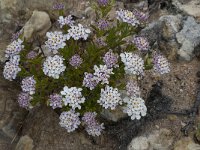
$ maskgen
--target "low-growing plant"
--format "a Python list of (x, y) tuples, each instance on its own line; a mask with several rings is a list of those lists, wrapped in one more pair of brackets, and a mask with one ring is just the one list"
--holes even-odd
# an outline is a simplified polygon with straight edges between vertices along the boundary
[[(18, 102), (21, 107), (29, 109), (39, 104), (45, 104), (55, 109), (60, 109), (62, 113), (60, 115), (60, 126), (66, 128), (68, 132), (74, 131), (82, 123), (89, 135), (98, 136), (105, 127), (94, 118), (104, 109), (114, 110), (117, 106), (121, 105), (126, 113), (130, 116), (132, 120), (141, 118), (146, 115), (147, 109), (145, 105), (145, 101), (141, 98), (140, 89), (137, 83), (138, 79), (145, 75), (145, 70), (151, 69), (160, 74), (168, 73), (170, 71), (167, 59), (159, 53), (150, 49), (148, 39), (138, 34), (147, 23), (148, 15), (145, 13), (135, 9), (132, 11), (120, 9), (117, 10), (114, 19), (110, 18), (109, 15), (115, 4), (115, 0), (98, 0), (89, 2), (95, 11), (96, 18), (95, 23), (88, 26), (83, 25), (74, 19), (73, 15), (63, 16), (63, 4), (57, 4), (53, 8), (59, 10), (60, 17), (58, 19), (58, 23), (61, 29), (57, 31), (50, 31), (46, 33), (47, 40), (44, 44), (46, 49), (48, 49), (48, 53), (42, 49), (34, 50), (33, 43), (30, 43), (23, 39), (23, 32), (14, 37), (17, 38), (9, 45), (5, 51), (5, 56), (8, 60), (5, 64), (3, 74), (5, 78), (11, 81), (17, 78), (22, 79), (21, 84), (22, 91), (18, 97)], [(122, 100), (120, 90), (127, 90), (127, 96)], [(132, 76), (135, 80), (127, 81), (127, 76)]]

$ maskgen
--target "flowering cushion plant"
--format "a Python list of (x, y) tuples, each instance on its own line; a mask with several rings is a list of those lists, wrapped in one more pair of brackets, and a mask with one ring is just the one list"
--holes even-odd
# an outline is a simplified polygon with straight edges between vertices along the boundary
[[(46, 33), (46, 40), (43, 46), (49, 51), (47, 56), (43, 48), (34, 51), (33, 44), (19, 38), (15, 40), (9, 45), (5, 51), (5, 56), (9, 60), (5, 63), (3, 74), (5, 78), (11, 81), (17, 78), (22, 79), (21, 84), (22, 91), (18, 97), (19, 105), (24, 108), (29, 109), (40, 103), (46, 104), (54, 109), (60, 109), (62, 113), (60, 115), (60, 125), (70, 132), (74, 131), (82, 123), (89, 135), (95, 136), (99, 136), (104, 128), (103, 123), (101, 124), (95, 119), (102, 109), (114, 110), (116, 107), (121, 105), (124, 109), (124, 113), (128, 114), (132, 120), (141, 118), (146, 115), (147, 109), (145, 105), (145, 101), (141, 98), (141, 92), (136, 80), (125, 83), (126, 76), (133, 76), (137, 78), (145, 75), (145, 70), (151, 69), (160, 74), (168, 73), (170, 71), (169, 64), (166, 58), (156, 51), (151, 50), (147, 38), (137, 35), (147, 19), (148, 15), (137, 10), (132, 11), (120, 9), (116, 11), (116, 19), (109, 19), (109, 13), (114, 5), (114, 1), (108, 0), (99, 0), (91, 3), (96, 13), (96, 23), (89, 26), (83, 25), (73, 19), (72, 15), (64, 16), (59, 16), (58, 23), (61, 28), (56, 31), (50, 31)], [(127, 90), (127, 95), (124, 99), (121, 97), (120, 90)], [(134, 39), (129, 42), (125, 41), (127, 37)], [(59, 11), (63, 11), (59, 6)], [(59, 14), (65, 14), (62, 12)]]

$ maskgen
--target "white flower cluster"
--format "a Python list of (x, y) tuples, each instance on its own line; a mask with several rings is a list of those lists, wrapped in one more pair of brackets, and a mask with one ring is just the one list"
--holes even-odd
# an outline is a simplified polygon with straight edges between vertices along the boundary
[(7, 58), (11, 57), (15, 55), (18, 55), (24, 47), (25, 46), (21, 44), (24, 42), (20, 39), (18, 39), (14, 41), (9, 45), (8, 45), (5, 51), (5, 57)]
[(43, 70), (44, 74), (50, 77), (53, 77), (54, 79), (58, 79), (60, 74), (64, 71), (65, 71), (66, 67), (67, 66), (64, 66), (63, 62), (64, 58), (60, 56), (56, 55), (55, 56), (51, 56), (47, 57), (43, 64)]
[(101, 82), (101, 84), (109, 84), (108, 78), (109, 79), (111, 74), (115, 74), (112, 72), (114, 70), (111, 68), (109, 68), (105, 65), (100, 65), (99, 67), (95, 65), (94, 67), (95, 73), (94, 74), (94, 78), (97, 82)]
[(134, 13), (128, 10), (119, 9), (121, 10), (117, 11), (116, 10), (117, 18), (117, 19), (123, 22), (125, 22), (131, 24), (133, 26), (137, 26), (139, 23), (140, 25), (140, 23), (134, 14)]
[(120, 96), (120, 94), (117, 88), (109, 87), (108, 84), (105, 88), (105, 90), (103, 89), (101, 89), (100, 99), (97, 102), (101, 105), (106, 109), (111, 108), (111, 110), (113, 110), (117, 107), (116, 106), (120, 104), (120, 105), (122, 104), (122, 100)]
[(48, 38), (49, 39), (45, 42), (45, 46), (51, 51), (55, 54), (58, 52), (58, 49), (63, 48), (67, 45), (66, 44), (65, 42), (67, 38), (67, 36), (61, 32), (56, 31), (54, 32), (47, 32), (46, 35)]
[(60, 24), (60, 28), (61, 28), (65, 25), (69, 25), (70, 26), (74, 25), (75, 21), (73, 19), (71, 15), (70, 15), (66, 17), (60, 16), (59, 15), (58, 23)]
[(78, 40), (82, 38), (82, 39), (87, 40), (88, 37), (91, 32), (91, 30), (87, 28), (84, 28), (82, 24), (78, 24), (78, 26), (72, 25), (74, 26), (70, 26), (72, 27), (68, 30), (67, 39), (69, 40), (71, 38), (75, 39), (73, 40)]
[(169, 73), (170, 71), (170, 65), (168, 61), (164, 56), (157, 54), (154, 56), (154, 68), (153, 66), (154, 70), (155, 71), (161, 74)]
[(124, 69), (127, 74), (142, 75), (143, 75), (144, 67), (144, 62), (142, 58), (135, 54), (131, 53), (130, 53), (124, 52), (126, 53), (122, 53), (120, 54), (121, 60), (124, 63), (125, 67)]
[(62, 112), (59, 118), (60, 120), (59, 125), (60, 123), (60, 126), (65, 128), (65, 130), (66, 128), (68, 132), (71, 132), (75, 130), (80, 124), (81, 123), (79, 117), (80, 114), (79, 113), (75, 113), (75, 111), (73, 110), (71, 110), (67, 112)]
[(34, 76), (30, 76), (32, 77), (27, 77), (22, 80), (22, 82), (21, 87), (23, 92), (28, 92), (30, 95), (35, 94), (35, 88), (36, 82), (34, 78)]
[(140, 96), (140, 93), (141, 95), (140, 89), (136, 82), (132, 81), (131, 81), (127, 83), (126, 88), (127, 94), (128, 96), (132, 96), (136, 97)]
[(66, 85), (63, 89), (63, 91), (61, 91), (61, 95), (64, 96), (63, 99), (64, 105), (66, 106), (68, 105), (74, 109), (76, 108), (81, 109), (81, 108), (80, 104), (85, 102), (85, 97), (83, 97), (81, 92), (82, 90), (82, 88), (73, 87), (69, 88)]
[(5, 79), (12, 81), (14, 78), (15, 80), (18, 73), (19, 71), (20, 73), (21, 69), (19, 66), (20, 56), (18, 55), (14, 55), (16, 56), (12, 56), (10, 59), (10, 61), (6, 62), (5, 66), (4, 67), (3, 74)]
[(147, 109), (145, 105), (145, 103), (143, 99), (139, 97), (133, 97), (129, 98), (127, 96), (123, 101), (128, 104), (127, 105), (124, 109), (123, 111), (128, 114), (129, 117), (130, 115), (132, 120), (137, 119), (137, 120), (141, 119), (141, 116), (146, 116)]

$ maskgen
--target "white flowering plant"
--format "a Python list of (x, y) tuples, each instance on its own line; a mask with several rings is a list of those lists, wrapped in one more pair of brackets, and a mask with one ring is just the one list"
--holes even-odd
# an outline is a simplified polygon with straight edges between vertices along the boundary
[[(169, 64), (166, 58), (154, 50), (151, 50), (147, 38), (138, 34), (141, 29), (146, 25), (147, 21), (148, 15), (138, 10), (134, 9), (133, 11), (118, 9), (115, 14), (115, 19), (110, 19), (109, 14), (115, 6), (114, 0), (97, 0), (91, 2), (96, 14), (96, 19), (94, 24), (87, 25), (83, 25), (73, 18), (71, 14), (64, 16), (63, 8), (63, 4), (57, 4), (53, 8), (59, 10), (61, 15), (58, 19), (58, 23), (60, 28), (55, 31), (50, 31), (46, 33), (46, 38), (43, 46), (36, 50), (33, 43), (27, 42), (23, 37), (23, 33), (19, 36), (9, 45), (5, 51), (5, 56), (8, 60), (5, 64), (3, 74), (5, 78), (11, 81), (15, 79), (21, 80), (21, 87), (22, 91), (18, 97), (19, 105), (24, 108), (30, 109), (39, 104), (45, 104), (54, 109), (60, 110), (60, 125), (70, 132), (74, 131), (80, 124), (85, 125), (88, 134), (94, 136), (99, 136), (104, 128), (104, 125), (99, 123), (95, 118), (104, 109), (114, 110), (119, 106), (125, 108), (123, 112), (128, 114), (132, 120), (141, 118), (146, 115), (147, 109), (145, 105), (145, 101), (141, 98), (140, 88), (137, 83), (137, 80), (145, 75), (145, 70), (151, 69), (160, 74), (168, 73), (170, 71)], [(120, 90), (127, 90), (127, 95), (123, 100)], [(126, 82), (127, 76), (134, 76), (136, 80)]]

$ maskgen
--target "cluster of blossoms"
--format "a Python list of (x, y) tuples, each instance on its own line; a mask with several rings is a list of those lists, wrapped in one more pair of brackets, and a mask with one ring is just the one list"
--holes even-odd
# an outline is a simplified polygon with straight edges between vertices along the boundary
[(23, 30), (21, 30), (17, 32), (12, 34), (11, 42), (12, 42), (19, 39), (19, 37), (23, 32)]
[(106, 109), (111, 108), (109, 109), (113, 110), (117, 107), (116, 106), (120, 104), (120, 105), (122, 104), (122, 100), (120, 96), (120, 94), (117, 88), (113, 88), (113, 87), (106, 86), (105, 89), (101, 89), (100, 99), (97, 102), (101, 105)]
[(144, 62), (142, 58), (135, 54), (131, 53), (130, 53), (124, 52), (126, 53), (122, 53), (120, 54), (121, 60), (124, 63), (125, 67), (124, 69), (127, 74), (142, 75), (143, 75), (144, 67)]
[(48, 38), (49, 39), (45, 42), (45, 46), (55, 54), (58, 52), (58, 49), (63, 48), (67, 45), (66, 44), (65, 42), (67, 38), (67, 35), (65, 35), (61, 32), (56, 31), (54, 32), (47, 32), (46, 35)]
[(147, 39), (148, 38), (142, 37), (135, 37), (133, 40), (133, 42), (136, 46), (138, 49), (138, 50), (143, 51), (148, 51), (149, 49), (149, 43)]
[(63, 63), (64, 59), (63, 57), (56, 55), (55, 56), (51, 56), (47, 57), (43, 64), (43, 70), (44, 74), (50, 77), (53, 77), (54, 79), (58, 79), (60, 74), (65, 71), (66, 67)]
[(58, 22), (60, 24), (60, 28), (61, 28), (65, 25), (71, 26), (74, 25), (75, 21), (74, 21), (72, 16), (70, 15), (66, 17), (61, 16), (59, 17)]
[(22, 80), (22, 82), (21, 87), (23, 92), (27, 92), (31, 95), (33, 95), (35, 92), (35, 88), (36, 82), (34, 78), (34, 76), (30, 76), (32, 77), (27, 77)]
[(139, 97), (130, 97), (132, 98), (125, 97), (123, 101), (128, 104), (126, 106), (124, 109), (124, 113), (127, 113), (129, 117), (130, 115), (132, 120), (137, 119), (138, 121), (141, 117), (142, 116), (146, 116), (147, 109), (145, 105), (145, 103), (143, 99)]
[(149, 17), (149, 15), (136, 9), (135, 10), (134, 8), (133, 13), (138, 20), (142, 22), (148, 21), (147, 20)]
[(54, 109), (58, 108), (62, 108), (62, 96), (58, 94), (52, 94), (51, 96), (50, 94), (50, 99), (49, 100), (50, 104), (49, 105)]
[(9, 45), (8, 45), (5, 51), (5, 57), (8, 58), (9, 58), (15, 55), (18, 55), (24, 47), (24, 45), (22, 45), (23, 41), (19, 39), (18, 39), (14, 41)]
[(78, 24), (78, 26), (72, 25), (74, 26), (70, 26), (72, 27), (68, 30), (67, 39), (70, 40), (68, 39), (73, 38), (75, 40), (77, 40), (82, 39), (87, 40), (88, 37), (91, 32), (91, 30), (86, 28), (84, 28), (82, 24)]
[(108, 78), (109, 79), (111, 74), (115, 74), (112, 72), (114, 70), (111, 68), (109, 68), (105, 65), (100, 65), (99, 67), (95, 65), (94, 68), (95, 72), (94, 73), (94, 77), (95, 79), (98, 83), (101, 82), (101, 84), (109, 84)]
[(105, 43), (105, 38), (103, 37), (99, 37), (101, 38), (97, 38), (95, 41), (98, 45), (100, 47), (107, 46), (106, 41)]
[(83, 97), (81, 92), (82, 90), (82, 88), (72, 87), (70, 88), (66, 86), (63, 89), (63, 91), (61, 91), (61, 95), (63, 96), (63, 102), (65, 106), (69, 105), (72, 109), (79, 108), (77, 109), (81, 109), (81, 108), (80, 104), (85, 102), (85, 97)]
[(109, 0), (97, 0), (98, 4), (101, 6), (107, 6), (109, 4)]
[(76, 70), (79, 66), (80, 68), (80, 64), (81, 65), (83, 61), (81, 57), (77, 54), (76, 54), (72, 56), (69, 61), (70, 65), (76, 68)]
[(26, 58), (29, 59), (33, 59), (37, 57), (38, 55), (39, 54), (35, 51), (31, 51), (27, 54)]
[(118, 54), (113, 53), (113, 51), (112, 50), (108, 50), (110, 51), (106, 53), (103, 58), (103, 62), (105, 63), (108, 68), (112, 68), (112, 67), (116, 68), (120, 66), (117, 64), (118, 62), (118, 56), (119, 58)]
[(170, 65), (168, 61), (164, 56), (157, 54), (154, 56), (154, 70), (159, 73), (162, 74), (169, 73), (170, 71)]
[(27, 109), (31, 106), (30, 101), (31, 103), (32, 98), (29, 93), (23, 92), (21, 92), (18, 96), (18, 102), (20, 107)]
[(83, 86), (84, 86), (90, 89), (91, 90), (93, 90), (96, 86), (98, 83), (95, 78), (93, 74), (85, 72), (84, 75)]
[(14, 79), (16, 79), (16, 77), (19, 71), (20, 73), (21, 69), (19, 66), (19, 62), (20, 58), (19, 55), (16, 55), (12, 57), (11, 56), (10, 61), (6, 62), (4, 67), (3, 74), (4, 78), (11, 81)]
[(68, 132), (72, 132), (73, 131), (77, 128), (78, 128), (78, 127), (81, 123), (79, 117), (80, 114), (79, 113), (75, 113), (75, 111), (73, 110), (71, 110), (67, 112), (62, 112), (59, 118), (60, 120), (59, 124), (60, 124), (61, 127), (65, 128)]
[(102, 19), (98, 21), (97, 24), (97, 25), (100, 30), (107, 30), (109, 27), (109, 22), (106, 20)]
[(127, 95), (130, 96), (139, 97), (141, 93), (140, 94), (140, 89), (136, 82), (135, 82), (131, 80), (131, 81), (127, 83), (126, 87)]
[(53, 7), (54, 10), (63, 10), (65, 7), (66, 6), (62, 3), (58, 3), (58, 2), (54, 4)]
[(95, 136), (99, 136), (104, 128), (103, 123), (101, 124), (98, 123), (95, 118), (96, 118), (97, 114), (96, 112), (86, 112), (82, 118), (83, 123), (86, 125), (86, 130), (89, 135)]
[(128, 10), (119, 9), (121, 10), (117, 11), (116, 10), (117, 18), (117, 19), (123, 22), (125, 22), (131, 24), (132, 26), (136, 26), (140, 24), (140, 23), (134, 14), (134, 13)]

